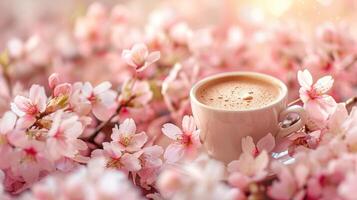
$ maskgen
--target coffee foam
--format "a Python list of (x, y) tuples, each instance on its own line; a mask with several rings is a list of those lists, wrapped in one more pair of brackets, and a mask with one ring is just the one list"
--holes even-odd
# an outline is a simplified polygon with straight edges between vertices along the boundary
[(232, 77), (226, 77), (214, 80), (201, 86), (197, 91), (197, 97), (200, 102), (211, 107), (228, 110), (245, 110), (261, 108), (266, 106), (270, 104), (276, 100), (280, 96), (281, 90), (279, 86), (269, 81), (264, 80), (259, 78), (247, 76), (234, 76)]

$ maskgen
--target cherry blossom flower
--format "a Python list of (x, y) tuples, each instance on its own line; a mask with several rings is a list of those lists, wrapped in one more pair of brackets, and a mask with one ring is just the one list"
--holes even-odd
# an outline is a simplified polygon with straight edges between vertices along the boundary
[(100, 84), (93, 88), (93, 86), (88, 82), (87, 82), (83, 84), (81, 91), (84, 97), (91, 103), (92, 107), (92, 111), (95, 116), (100, 120), (104, 121), (108, 119), (112, 114), (114, 110), (113, 111), (113, 106), (115, 106), (115, 101), (116, 95), (114, 91), (110, 89), (112, 85), (108, 82), (104, 82)]
[(155, 62), (160, 59), (160, 52), (156, 51), (149, 53), (147, 46), (144, 44), (140, 43), (134, 45), (131, 50), (125, 50), (122, 52), (122, 56), (126, 63), (136, 69), (136, 71), (140, 72), (144, 70), (149, 66)]
[(110, 168), (114, 168), (123, 170), (125, 172), (133, 171), (135, 172), (141, 169), (141, 167), (140, 160), (138, 159), (141, 154), (141, 152), (136, 153), (132, 154), (128, 153), (123, 153), (116, 143), (114, 142), (108, 143), (110, 142), (104, 142), (103, 145), (103, 149), (97, 149), (92, 152), (92, 157), (98, 157), (102, 156), (106, 158), (106, 166)]
[(48, 132), (48, 137), (46, 142), (47, 144), (48, 151), (50, 155), (53, 160), (58, 160), (62, 156), (70, 158), (76, 160), (81, 161), (82, 157), (79, 155), (79, 151), (87, 149), (87, 144), (78, 138), (81, 134), (83, 130), (83, 127), (77, 116), (66, 116), (66, 113), (62, 113), (64, 112), (60, 110), (53, 114), (54, 115), (52, 124), (51, 128)]
[(46, 110), (47, 97), (45, 93), (45, 91), (43, 87), (38, 85), (33, 85), (30, 89), (28, 98), (23, 96), (16, 96), (13, 103), (11, 103), (11, 107), (12, 111), (18, 115), (20, 117), (18, 122), (20, 126), (24, 127), (28, 127), (32, 125), (36, 120), (36, 118), (38, 115)]
[(16, 146), (21, 149), (16, 153), (16, 162), (18, 163), (11, 166), (11, 170), (15, 176), (22, 177), (26, 183), (23, 187), (27, 187), (34, 183), (44, 176), (45, 174), (54, 170), (54, 166), (52, 162), (48, 158), (47, 154), (45, 152), (46, 147), (44, 142), (37, 141), (32, 139), (27, 138)]
[(194, 120), (192, 116), (184, 116), (182, 123), (182, 130), (174, 124), (168, 123), (163, 125), (162, 131), (166, 136), (175, 141), (175, 142), (169, 145), (165, 151), (164, 158), (168, 161), (166, 162), (172, 163), (178, 161), (184, 157), (191, 157), (196, 154), (197, 151), (201, 144), (199, 137), (200, 130), (197, 129)]
[(136, 127), (135, 123), (133, 119), (126, 119), (121, 125), (120, 123), (119, 129), (117, 126), (113, 129), (111, 137), (114, 142), (117, 143), (118, 147), (121, 151), (127, 151), (132, 152), (140, 150), (147, 141), (148, 138), (145, 132), (136, 133)]
[(267, 169), (269, 162), (269, 158), (267, 153), (264, 149), (257, 157), (252, 157), (254, 156), (248, 153), (242, 153), (239, 159), (239, 160), (232, 161), (232, 162), (228, 164), (228, 172), (230, 172), (230, 175), (228, 179), (228, 182), (232, 185), (241, 189), (245, 189), (249, 183), (253, 181), (257, 181), (261, 180), (267, 176), (268, 172), (267, 173)]
[(320, 79), (313, 85), (313, 80), (311, 75), (309, 71), (305, 70), (298, 72), (298, 81), (301, 87), (299, 91), (300, 93), (300, 97), (304, 104), (304, 107), (307, 111), (310, 117), (318, 122), (325, 121), (335, 108), (336, 104), (335, 100), (330, 96), (326, 94), (331, 88), (333, 84), (333, 80), (331, 76), (326, 76)]

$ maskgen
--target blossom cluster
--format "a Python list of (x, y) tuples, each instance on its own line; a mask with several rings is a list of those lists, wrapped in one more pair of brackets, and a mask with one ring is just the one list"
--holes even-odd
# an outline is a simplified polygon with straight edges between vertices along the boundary
[[(38, 199), (42, 200), (61, 199), (156, 199), (213, 199), (241, 200), (248, 199), (275, 199), (279, 200), (300, 199), (357, 199), (353, 189), (357, 187), (357, 110), (342, 102), (355, 94), (357, 69), (357, 41), (346, 25), (327, 23), (316, 28), (316, 33), (312, 36), (289, 24), (250, 26), (238, 20), (210, 26), (198, 27), (173, 7), (163, 6), (151, 12), (145, 25), (135, 23), (136, 17), (128, 6), (120, 5), (110, 8), (94, 2), (71, 26), (59, 27), (62, 31), (55, 31), (50, 27), (42, 26), (31, 31), (27, 38), (11, 38), (0, 55), (0, 199)], [(273, 133), (263, 133), (264, 137), (257, 141), (248, 135), (241, 140), (242, 152), (235, 160), (226, 165), (207, 156), (199, 136), (201, 132), (192, 116), (189, 101), (189, 91), (193, 84), (203, 77), (222, 72), (247, 70), (270, 74), (284, 81), (289, 89), (289, 99), (303, 106), (307, 114), (308, 121), (305, 127), (285, 138), (275, 138)], [(285, 152), (284, 158), (275, 156)], [(295, 119), (284, 123), (295, 123)]]

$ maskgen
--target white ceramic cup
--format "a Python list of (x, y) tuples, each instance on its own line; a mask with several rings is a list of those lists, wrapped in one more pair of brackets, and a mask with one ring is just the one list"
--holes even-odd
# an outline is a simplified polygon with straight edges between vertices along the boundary
[[(193, 115), (198, 127), (201, 131), (200, 138), (208, 154), (214, 158), (222, 161), (228, 163), (233, 160), (238, 159), (241, 153), (241, 139), (246, 136), (251, 136), (255, 142), (269, 133), (273, 134), (276, 137), (285, 137), (300, 129), (305, 125), (307, 118), (305, 111), (301, 106), (295, 105), (287, 107), (287, 99), (288, 91), (286, 85), (281, 81), (271, 76), (259, 73), (251, 72), (229, 72), (208, 77), (196, 83), (192, 88), (190, 92), (190, 98)], [(270, 104), (261, 108), (245, 110), (229, 110), (217, 108), (203, 104), (197, 98), (197, 92), (200, 87), (212, 81), (228, 77), (246, 76), (265, 80), (280, 88), (280, 93), (277, 99)], [(287, 127), (282, 127), (281, 122), (291, 113), (299, 114), (299, 120), (295, 123)]]

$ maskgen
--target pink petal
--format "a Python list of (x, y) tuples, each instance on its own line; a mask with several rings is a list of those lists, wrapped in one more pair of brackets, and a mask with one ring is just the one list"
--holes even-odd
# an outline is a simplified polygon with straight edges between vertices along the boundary
[(309, 116), (316, 120), (323, 121), (325, 121), (328, 117), (334, 111), (337, 104), (331, 96), (325, 95), (321, 98), (317, 99), (308, 101), (304, 106), (305, 110), (307, 111)]
[(103, 149), (96, 149), (92, 151), (91, 156), (92, 157), (101, 157), (105, 155), (103, 154), (105, 154)]
[(197, 148), (201, 146), (200, 135), (200, 130), (197, 130), (192, 133), (191, 138), (193, 145)]
[(326, 93), (327, 92), (332, 88), (334, 81), (332, 77), (330, 76), (326, 76), (321, 78), (314, 84), (314, 89), (315, 89), (317, 93), (322, 94)]
[(348, 175), (347, 174), (345, 180), (339, 185), (338, 189), (338, 193), (347, 200), (355, 200), (356, 198), (356, 193), (357, 179), (357, 175), (353, 173), (352, 173)]
[(305, 185), (309, 175), (309, 168), (306, 166), (302, 164), (296, 166), (294, 172), (295, 172), (294, 174), (296, 178), (296, 181), (298, 185), (298, 187), (303, 187)]
[(239, 169), (239, 161), (237, 160), (233, 160), (235, 161), (230, 162), (227, 167), (228, 172), (233, 173), (233, 172), (237, 172)]
[(109, 81), (105, 81), (98, 85), (93, 89), (93, 93), (96, 95), (97, 95), (104, 92), (108, 90), (112, 87), (111, 83)]
[(196, 130), (196, 125), (192, 116), (185, 115), (183, 118), (182, 123), (182, 128), (184, 132), (189, 132), (191, 133)]
[(113, 141), (117, 141), (116, 142), (120, 140), (120, 135), (121, 135), (119, 131), (118, 125), (115, 125), (114, 129), (113, 127), (112, 130), (111, 138)]
[(269, 197), (273, 198), (274, 199), (282, 199), (287, 200), (292, 199), (293, 196), (296, 191), (296, 186), (294, 182), (295, 181), (291, 174), (286, 167), (279, 173), (279, 181), (274, 181), (271, 187), (269, 187), (268, 192)]
[[(10, 162), (12, 157), (14, 156), (13, 153), (13, 147), (10, 147), (12, 146), (6, 144), (2, 144), (1, 146), (0, 144), (0, 153), (1, 157), (0, 162), (0, 169), (7, 169), (5, 168), (12, 167), (10, 166), (14, 163)], [(1, 173), (1, 170), (0, 171)]]
[(87, 149), (88, 148), (87, 143), (79, 139), (75, 139), (72, 143), (77, 150), (82, 151)]
[(82, 85), (82, 90), (81, 90), (84, 96), (86, 97), (90, 97), (92, 95), (93, 89), (92, 85), (88, 82), (85, 82), (83, 86)]
[(7, 110), (1, 119), (0, 124), (0, 134), (4, 134), (9, 132), (13, 130), (16, 123), (17, 118), (15, 114), (12, 112)]
[(139, 171), (141, 168), (140, 160), (136, 157), (131, 154), (125, 153), (127, 154), (125, 154), (121, 157), (121, 161), (122, 163), (128, 171)]
[(11, 105), (12, 111), (16, 113), (20, 117), (25, 115), (28, 110), (32, 105), (32, 104), (31, 100), (22, 96), (16, 96), (14, 100), (14, 103)]
[(184, 155), (184, 146), (180, 144), (174, 143), (172, 144), (170, 144), (166, 149), (164, 155), (165, 160), (169, 163), (174, 163), (181, 159)]
[(148, 49), (146, 45), (142, 43), (138, 43), (140, 44), (135, 44), (132, 48), (131, 52), (132, 52), (133, 57), (145, 58), (148, 56)]
[(45, 91), (43, 87), (38, 85), (32, 85), (32, 87), (30, 89), (29, 95), (29, 99), (31, 100), (33, 104), (37, 106), (38, 110), (41, 112), (45, 111), (47, 102), (47, 97)]
[[(109, 151), (114, 158), (120, 158), (122, 155), (122, 148), (115, 143), (113, 142), (111, 142), (107, 144), (107, 148), (104, 149), (107, 151)], [(104, 148), (104, 145), (103, 146)]]
[(254, 166), (253, 166), (257, 173), (258, 172), (263, 170), (268, 166), (269, 162), (269, 157), (267, 152), (265, 151), (263, 151), (255, 158), (254, 162)]
[(153, 145), (155, 146), (150, 146), (146, 147), (143, 149), (144, 153), (145, 154), (151, 157), (157, 158), (161, 156), (162, 155), (164, 151), (162, 147), (158, 145)]
[(100, 102), (108, 107), (112, 107), (115, 106), (116, 102), (115, 100), (117, 96), (116, 92), (115, 92), (112, 90), (107, 90), (107, 91), (100, 93), (102, 94), (97, 95), (97, 98), (100, 99)]
[(20, 174), (24, 179), (26, 183), (30, 184), (35, 182), (39, 179), (40, 171), (40, 167), (35, 163), (37, 162), (27, 162), (20, 165), (19, 170), (20, 170)]
[(141, 133), (136, 134), (131, 138), (132, 142), (130, 145), (128, 145), (126, 149), (129, 151), (135, 151), (140, 150), (141, 146), (142, 148), (145, 143), (146, 143), (148, 138), (145, 132), (141, 132)]
[(15, 131), (8, 135), (8, 139), (11, 144), (17, 147), (19, 147), (23, 148), (27, 146), (29, 142), (28, 137), (29, 136), (25, 135), (22, 131)]
[(301, 86), (307, 89), (310, 89), (311, 85), (312, 87), (313, 80), (311, 75), (309, 71), (305, 69), (304, 71), (298, 71), (298, 81)]
[(16, 127), (20, 128), (21, 129), (28, 128), (36, 122), (36, 118), (32, 116), (28, 115), (24, 115), (26, 116), (21, 117), (17, 120)]
[(269, 134), (268, 134), (264, 137), (259, 140), (257, 144), (257, 147), (259, 151), (260, 152), (264, 150), (268, 151), (266, 152), (270, 152), (274, 149), (275, 145), (275, 139), (270, 132)]
[(228, 178), (228, 180), (229, 184), (244, 191), (248, 185), (251, 181), (249, 177), (246, 176), (236, 172), (237, 173), (232, 173)]
[(328, 121), (328, 127), (332, 132), (333, 133), (337, 134), (342, 132), (342, 125), (344, 121), (345, 121), (348, 116), (348, 113), (344, 103), (339, 103), (336, 108), (332, 115), (330, 117)]
[(163, 125), (162, 132), (168, 137), (174, 140), (175, 140), (180, 136), (183, 134), (181, 130), (182, 129), (179, 129), (176, 125), (169, 123), (167, 123)]
[(52, 137), (53, 136), (56, 134), (59, 128), (61, 121), (61, 119), (63, 112), (64, 111), (60, 110), (56, 112), (55, 111), (52, 121), (51, 129), (48, 131), (48, 135)]
[(119, 130), (120, 134), (122, 134), (126, 136), (134, 135), (136, 131), (136, 125), (134, 120), (130, 118), (129, 118), (125, 120), (124, 121), (121, 125), (120, 123)]
[(48, 83), (50, 88), (52, 89), (56, 87), (56, 84), (57, 86), (60, 82), (60, 79), (58, 74), (56, 73), (54, 73), (50, 75), (48, 79)]
[(108, 107), (101, 103), (97, 103), (93, 105), (92, 110), (93, 113), (96, 118), (102, 121), (105, 121), (109, 119), (113, 112), (114, 111), (108, 108)]
[(122, 57), (127, 64), (135, 68), (137, 68), (137, 65), (133, 62), (132, 58), (131, 51), (127, 50), (123, 50), (122, 55)]
[(78, 121), (78, 117), (77, 116), (73, 116), (73, 117), (63, 120), (61, 124), (61, 128), (67, 138), (71, 138), (74, 139), (78, 138), (81, 134), (83, 130), (83, 126), (81, 122)]
[(249, 136), (245, 136), (247, 137), (242, 138), (241, 145), (242, 143), (242, 151), (245, 153), (247, 153), (251, 155), (254, 155), (256, 150), (256, 147), (253, 141), (253, 138)]
[(154, 51), (156, 52), (151, 52), (148, 56), (146, 60), (147, 64), (150, 65), (155, 62), (159, 60), (160, 58), (160, 52), (158, 51)]
[(71, 84), (67, 83), (63, 83), (61, 84), (60, 84), (55, 87), (53, 95), (56, 97), (62, 95), (70, 95), (72, 91), (72, 87)]

